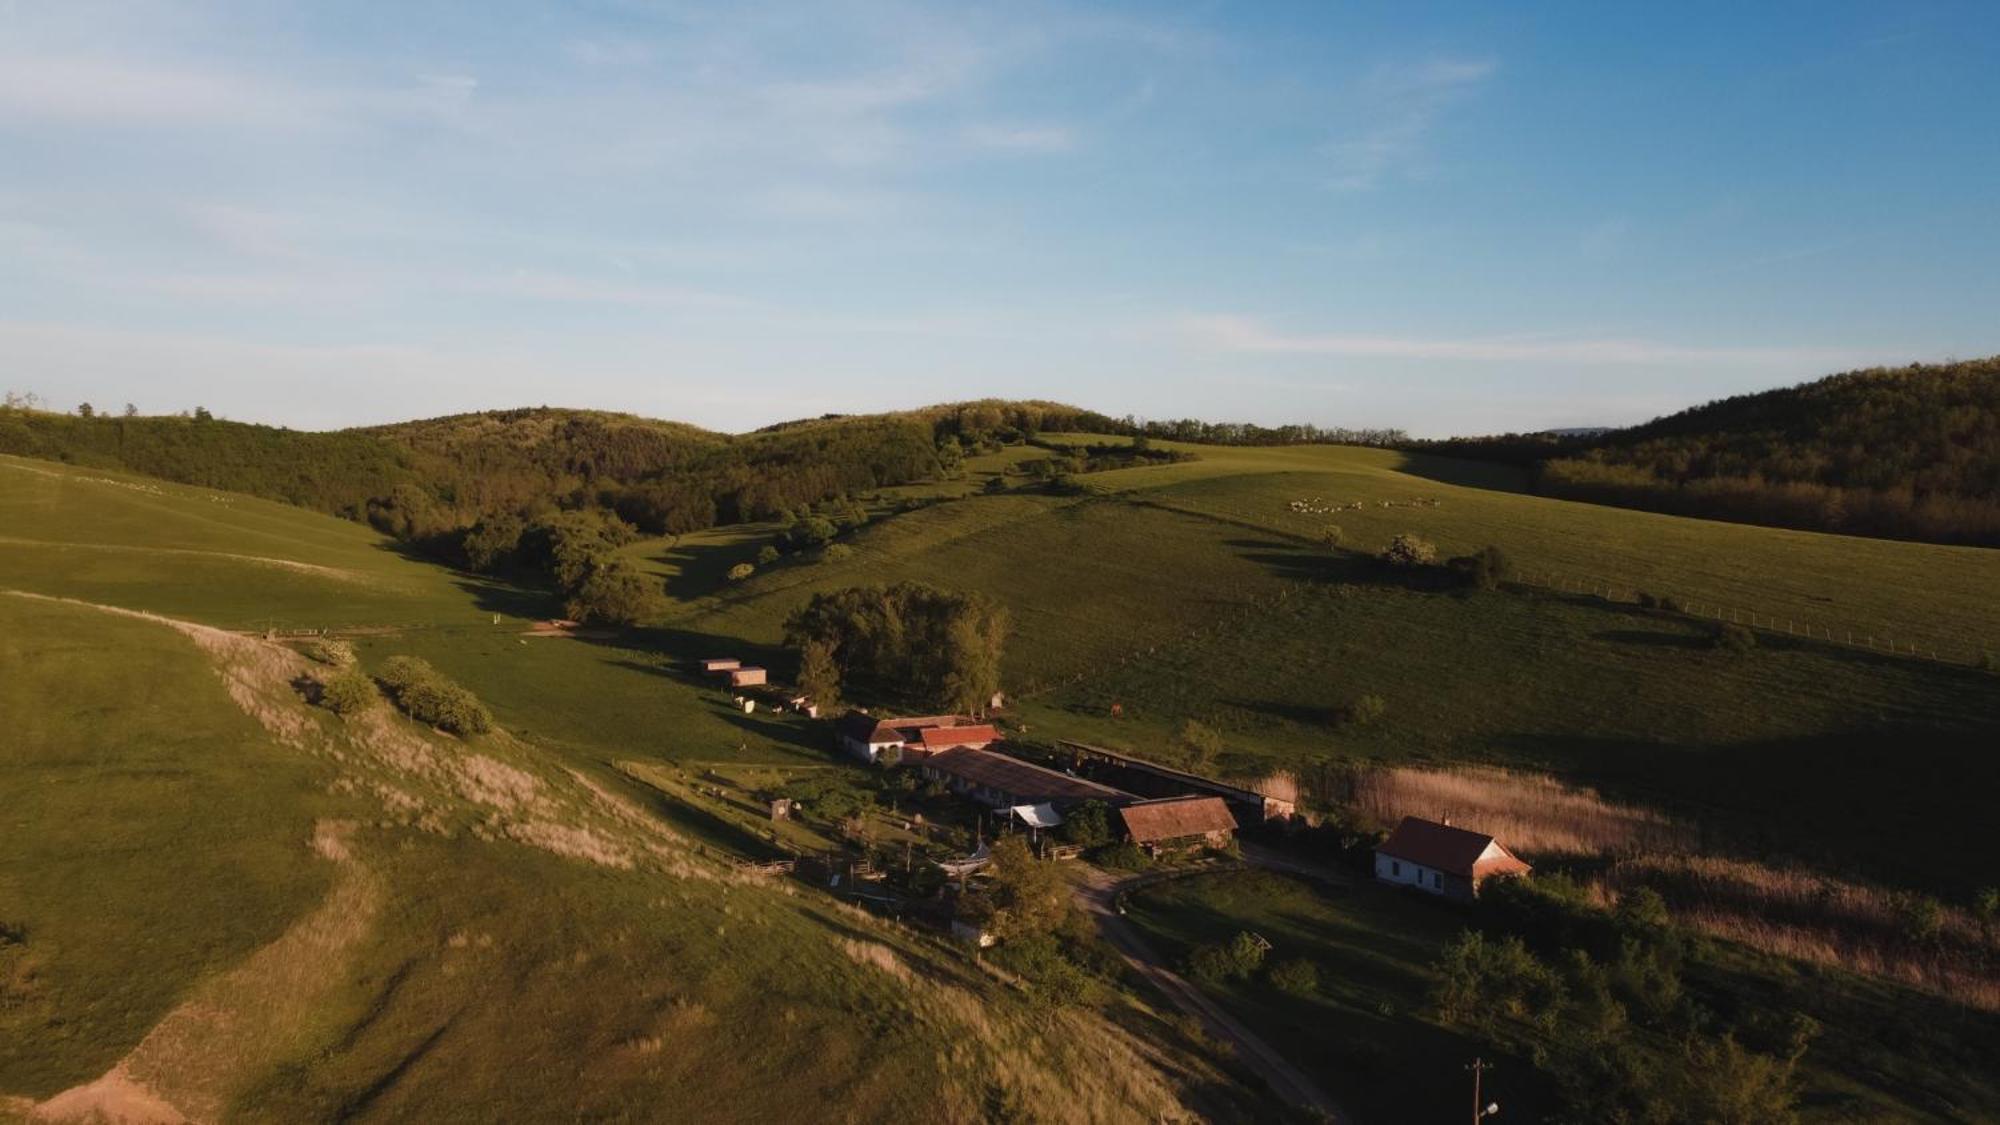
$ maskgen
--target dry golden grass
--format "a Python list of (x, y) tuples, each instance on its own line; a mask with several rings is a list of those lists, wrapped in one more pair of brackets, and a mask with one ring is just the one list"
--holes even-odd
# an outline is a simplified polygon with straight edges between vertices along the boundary
[(1920, 936), (1912, 922), (1914, 901), (1906, 895), (1813, 873), (1712, 856), (1648, 855), (1622, 860), (1606, 871), (1603, 884), (1616, 893), (1646, 885), (1662, 893), (1677, 920), (1697, 931), (1765, 952), (1911, 985), (1982, 1010), (2000, 1011), (2000, 977), (1994, 970), (1995, 941), (1969, 912), (1936, 905), (1935, 934)]
[(1512, 851), (1533, 856), (1615, 855), (1691, 849), (1698, 840), (1692, 828), (1653, 810), (1610, 803), (1591, 789), (1567, 785), (1547, 775), (1474, 767), (1446, 770), (1394, 767), (1362, 771), (1353, 781), (1352, 805), (1385, 825), (1393, 825), (1405, 815), (1437, 820), (1493, 835)]

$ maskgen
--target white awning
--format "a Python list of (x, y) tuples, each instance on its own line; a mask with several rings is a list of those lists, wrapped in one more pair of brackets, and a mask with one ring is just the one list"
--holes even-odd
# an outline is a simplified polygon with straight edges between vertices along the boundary
[(1050, 803), (1012, 806), (1009, 813), (1032, 828), (1052, 828), (1062, 825), (1062, 819)]

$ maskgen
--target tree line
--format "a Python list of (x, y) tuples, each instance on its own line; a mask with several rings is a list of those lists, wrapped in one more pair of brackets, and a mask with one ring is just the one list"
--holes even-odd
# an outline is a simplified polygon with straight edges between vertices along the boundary
[(1545, 495), (1739, 522), (1934, 542), (2000, 546), (2000, 357), (1946, 364), (1860, 370), (1786, 388), (1726, 398), (1631, 428), (1586, 436), (1514, 434), (1409, 445), (1424, 452), (1505, 462), (1535, 469), (1535, 489)]

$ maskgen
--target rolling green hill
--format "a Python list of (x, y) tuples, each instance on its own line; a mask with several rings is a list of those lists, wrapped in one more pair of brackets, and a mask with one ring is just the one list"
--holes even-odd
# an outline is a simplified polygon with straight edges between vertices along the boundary
[[(1042, 488), (1014, 469), (1047, 451), (1007, 445), (967, 456), (962, 477), (877, 488), (870, 523), (841, 537), (842, 553), (796, 552), (739, 582), (725, 576), (783, 530), (767, 520), (638, 541), (621, 551), (664, 589), (667, 609), (645, 627), (558, 637), (524, 635), (556, 610), (548, 594), (435, 566), (366, 527), (279, 503), (101, 469), (0, 455), (0, 705), (28, 716), (0, 774), (0, 923), (26, 938), (0, 945), (0, 1096), (42, 1100), (101, 1078), (129, 1081), (180, 1106), (279, 1120), (453, 1118), (472, 1104), (504, 1117), (645, 1117), (682, 1104), (719, 1116), (1003, 1118), (1025, 1104), (1063, 1104), (1100, 1119), (1270, 1113), (1200, 1046), (1131, 995), (1054, 1012), (947, 948), (794, 885), (742, 874), (732, 861), (770, 855), (769, 826), (746, 802), (757, 786), (864, 771), (834, 767), (823, 723), (742, 711), (687, 669), (696, 656), (734, 654), (790, 675), (782, 622), (818, 590), (907, 579), (985, 592), (1012, 610), (1006, 722), (1027, 739), (1082, 738), (1173, 759), (1187, 718), (1221, 731), (1220, 768), (1245, 775), (1355, 761), (1486, 762), (1544, 769), (1698, 819), (1720, 847), (1962, 898), (1980, 882), (1987, 750), (2000, 732), (2000, 681), (1971, 663), (2000, 631), (2000, 553), (1769, 529), (1545, 499), (1511, 468), (1354, 447), (1200, 447), (1198, 460), (1086, 474), (1081, 494)], [(392, 655), (422, 655), (486, 702), (500, 729), (465, 741), (420, 729), (381, 704), (345, 721), (306, 704), (292, 682), (310, 668), (272, 629), (334, 628), (372, 669)], [(1447, 556), (1498, 544), (1530, 582), (1473, 592), (1387, 572), (1371, 556), (1402, 532), (1434, 540)], [(1715, 651), (1699, 618), (1636, 605), (1637, 592), (1759, 613), (1762, 640), (1749, 652)], [(1848, 630), (1891, 634), (1940, 660), (1846, 644)], [(1383, 700), (1381, 718), (1359, 726), (1342, 715), (1363, 694)], [(239, 1013), (242, 1035), (201, 1031), (200, 1012)], [(1900, 1079), (1851, 1078), (1891, 1105)]]
[[(280, 606), (365, 631), (380, 645), (423, 636), (475, 653), (489, 636), (521, 651), (592, 652), (582, 641), (522, 641), (519, 618), (494, 625), (480, 589), (402, 556), (360, 527), (277, 505), (126, 476), (0, 460), (0, 510), (18, 534), (0, 542), (0, 696), (11, 734), (0, 746), (0, 1117), (55, 1098), (51, 1113), (134, 1112), (164, 1103), (198, 1120), (635, 1118), (692, 1109), (713, 1120), (913, 1116), (970, 1120), (1017, 1105), (1061, 1103), (1097, 1120), (1182, 1119), (1190, 1111), (1249, 1112), (1249, 1104), (1145, 1009), (1123, 1008), (1131, 1031), (1089, 1007), (1049, 1012), (943, 945), (773, 878), (743, 873), (698, 831), (716, 821), (613, 768), (505, 729), (464, 741), (415, 726), (380, 701), (343, 719), (307, 705), (296, 683), (312, 666), (289, 646), (213, 627), (258, 623)], [(593, 681), (594, 665), (569, 686), (600, 701), (616, 697), (618, 681)], [(628, 739), (621, 756), (658, 760)]]

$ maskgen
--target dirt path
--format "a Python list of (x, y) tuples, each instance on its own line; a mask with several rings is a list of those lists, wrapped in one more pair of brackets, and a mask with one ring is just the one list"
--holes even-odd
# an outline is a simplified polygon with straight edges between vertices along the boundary
[(1240, 1060), (1267, 1082), (1274, 1093), (1285, 1102), (1320, 1114), (1330, 1122), (1352, 1121), (1309, 1077), (1282, 1057), (1275, 1049), (1167, 965), (1131, 922), (1121, 915), (1116, 905), (1119, 893), (1137, 884), (1160, 881), (1158, 877), (1138, 876), (1121, 879), (1092, 868), (1077, 889), (1078, 903), (1096, 919), (1100, 931), (1126, 961), (1182, 1011), (1199, 1019), (1212, 1035), (1234, 1045)]
[(336, 866), (335, 883), (319, 906), (239, 966), (198, 986), (190, 997), (166, 1015), (127, 1056), (99, 1079), (58, 1094), (34, 1107), (30, 1120), (50, 1122), (112, 1122), (121, 1125), (172, 1125), (220, 1120), (243, 1080), (268, 1070), (302, 1045), (300, 1036), (322, 997), (337, 983), (353, 946), (368, 932), (384, 898), (379, 877), (354, 859), (349, 845), (350, 823), (322, 821), (310, 843), (316, 853)]

